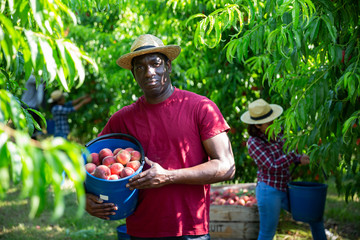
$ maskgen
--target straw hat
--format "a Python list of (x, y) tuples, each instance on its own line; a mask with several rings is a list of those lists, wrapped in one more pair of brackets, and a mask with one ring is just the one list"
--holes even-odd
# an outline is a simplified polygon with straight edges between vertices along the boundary
[(161, 53), (167, 56), (171, 61), (175, 59), (179, 54), (181, 50), (180, 46), (174, 45), (169, 45), (165, 46), (162, 41), (158, 38), (154, 36), (149, 34), (145, 34), (140, 36), (135, 40), (130, 49), (130, 53), (128, 53), (120, 57), (116, 62), (120, 67), (131, 70), (131, 62), (133, 58), (142, 55), (152, 53)]
[(244, 123), (251, 124), (261, 124), (269, 122), (275, 119), (281, 115), (283, 111), (282, 107), (276, 104), (268, 104), (265, 100), (261, 99), (259, 99), (249, 104), (248, 108), (249, 110), (243, 114), (242, 113), (241, 119)]
[(61, 99), (64, 95), (64, 93), (60, 90), (56, 90), (52, 92), (50, 96), (50, 99), (47, 101), (50, 103), (55, 102)]

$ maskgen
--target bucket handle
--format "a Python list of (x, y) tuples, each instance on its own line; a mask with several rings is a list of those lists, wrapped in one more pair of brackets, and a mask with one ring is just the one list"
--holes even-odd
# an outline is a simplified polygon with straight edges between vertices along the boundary
[(141, 157), (141, 161), (139, 162), (144, 162), (144, 151), (140, 142), (134, 137), (128, 134), (120, 133), (111, 133), (109, 134), (103, 135), (96, 138), (92, 140), (85, 144), (85, 147), (87, 147), (96, 142), (100, 140), (109, 138), (118, 137), (125, 137), (129, 139), (134, 143), (139, 146)]

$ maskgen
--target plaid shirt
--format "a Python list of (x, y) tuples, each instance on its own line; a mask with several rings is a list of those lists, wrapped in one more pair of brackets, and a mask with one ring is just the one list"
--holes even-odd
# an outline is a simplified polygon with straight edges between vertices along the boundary
[(70, 133), (70, 128), (68, 122), (68, 114), (75, 111), (71, 101), (70, 101), (62, 105), (55, 105), (52, 109), (53, 119), (55, 123), (55, 131), (54, 135), (57, 136), (66, 136)]
[(291, 163), (300, 161), (300, 155), (295, 154), (294, 152), (289, 152), (287, 155), (283, 150), (284, 141), (283, 136), (280, 132), (276, 140), (272, 140), (269, 142), (266, 135), (262, 134), (258, 137), (250, 137), (247, 142), (248, 146), (248, 150), (249, 154), (258, 166), (257, 177), (257, 182), (263, 182), (270, 186), (275, 188), (281, 191), (287, 191), (287, 184), (290, 180), (290, 176), (289, 167)]

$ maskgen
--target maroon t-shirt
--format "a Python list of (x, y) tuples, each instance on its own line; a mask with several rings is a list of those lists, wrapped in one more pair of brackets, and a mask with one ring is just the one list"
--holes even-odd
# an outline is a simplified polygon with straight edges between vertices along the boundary
[[(174, 93), (166, 100), (158, 104), (148, 104), (143, 96), (134, 103), (121, 109), (111, 117), (100, 135), (119, 132), (129, 134), (139, 140), (144, 149), (146, 156), (151, 160), (158, 163), (164, 168), (169, 170), (192, 167), (210, 160), (202, 145), (203, 141), (230, 129), (215, 103), (203, 96), (175, 88)], [(134, 213), (126, 219), (128, 234), (138, 237), (160, 237), (207, 234), (209, 226), (209, 209), (210, 185), (198, 185), (173, 184), (158, 188), (139, 190), (139, 196), (138, 205)]]

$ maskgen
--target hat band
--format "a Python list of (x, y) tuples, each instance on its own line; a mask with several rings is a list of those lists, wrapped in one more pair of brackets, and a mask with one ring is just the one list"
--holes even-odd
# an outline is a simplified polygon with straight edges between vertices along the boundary
[(253, 117), (251, 116), (249, 117), (253, 120), (261, 120), (266, 118), (270, 116), (273, 112), (272, 108), (268, 113), (262, 116), (258, 117)]
[(141, 47), (140, 47), (134, 50), (133, 52), (134, 52), (145, 49), (157, 47), (153, 45), (146, 45)]

